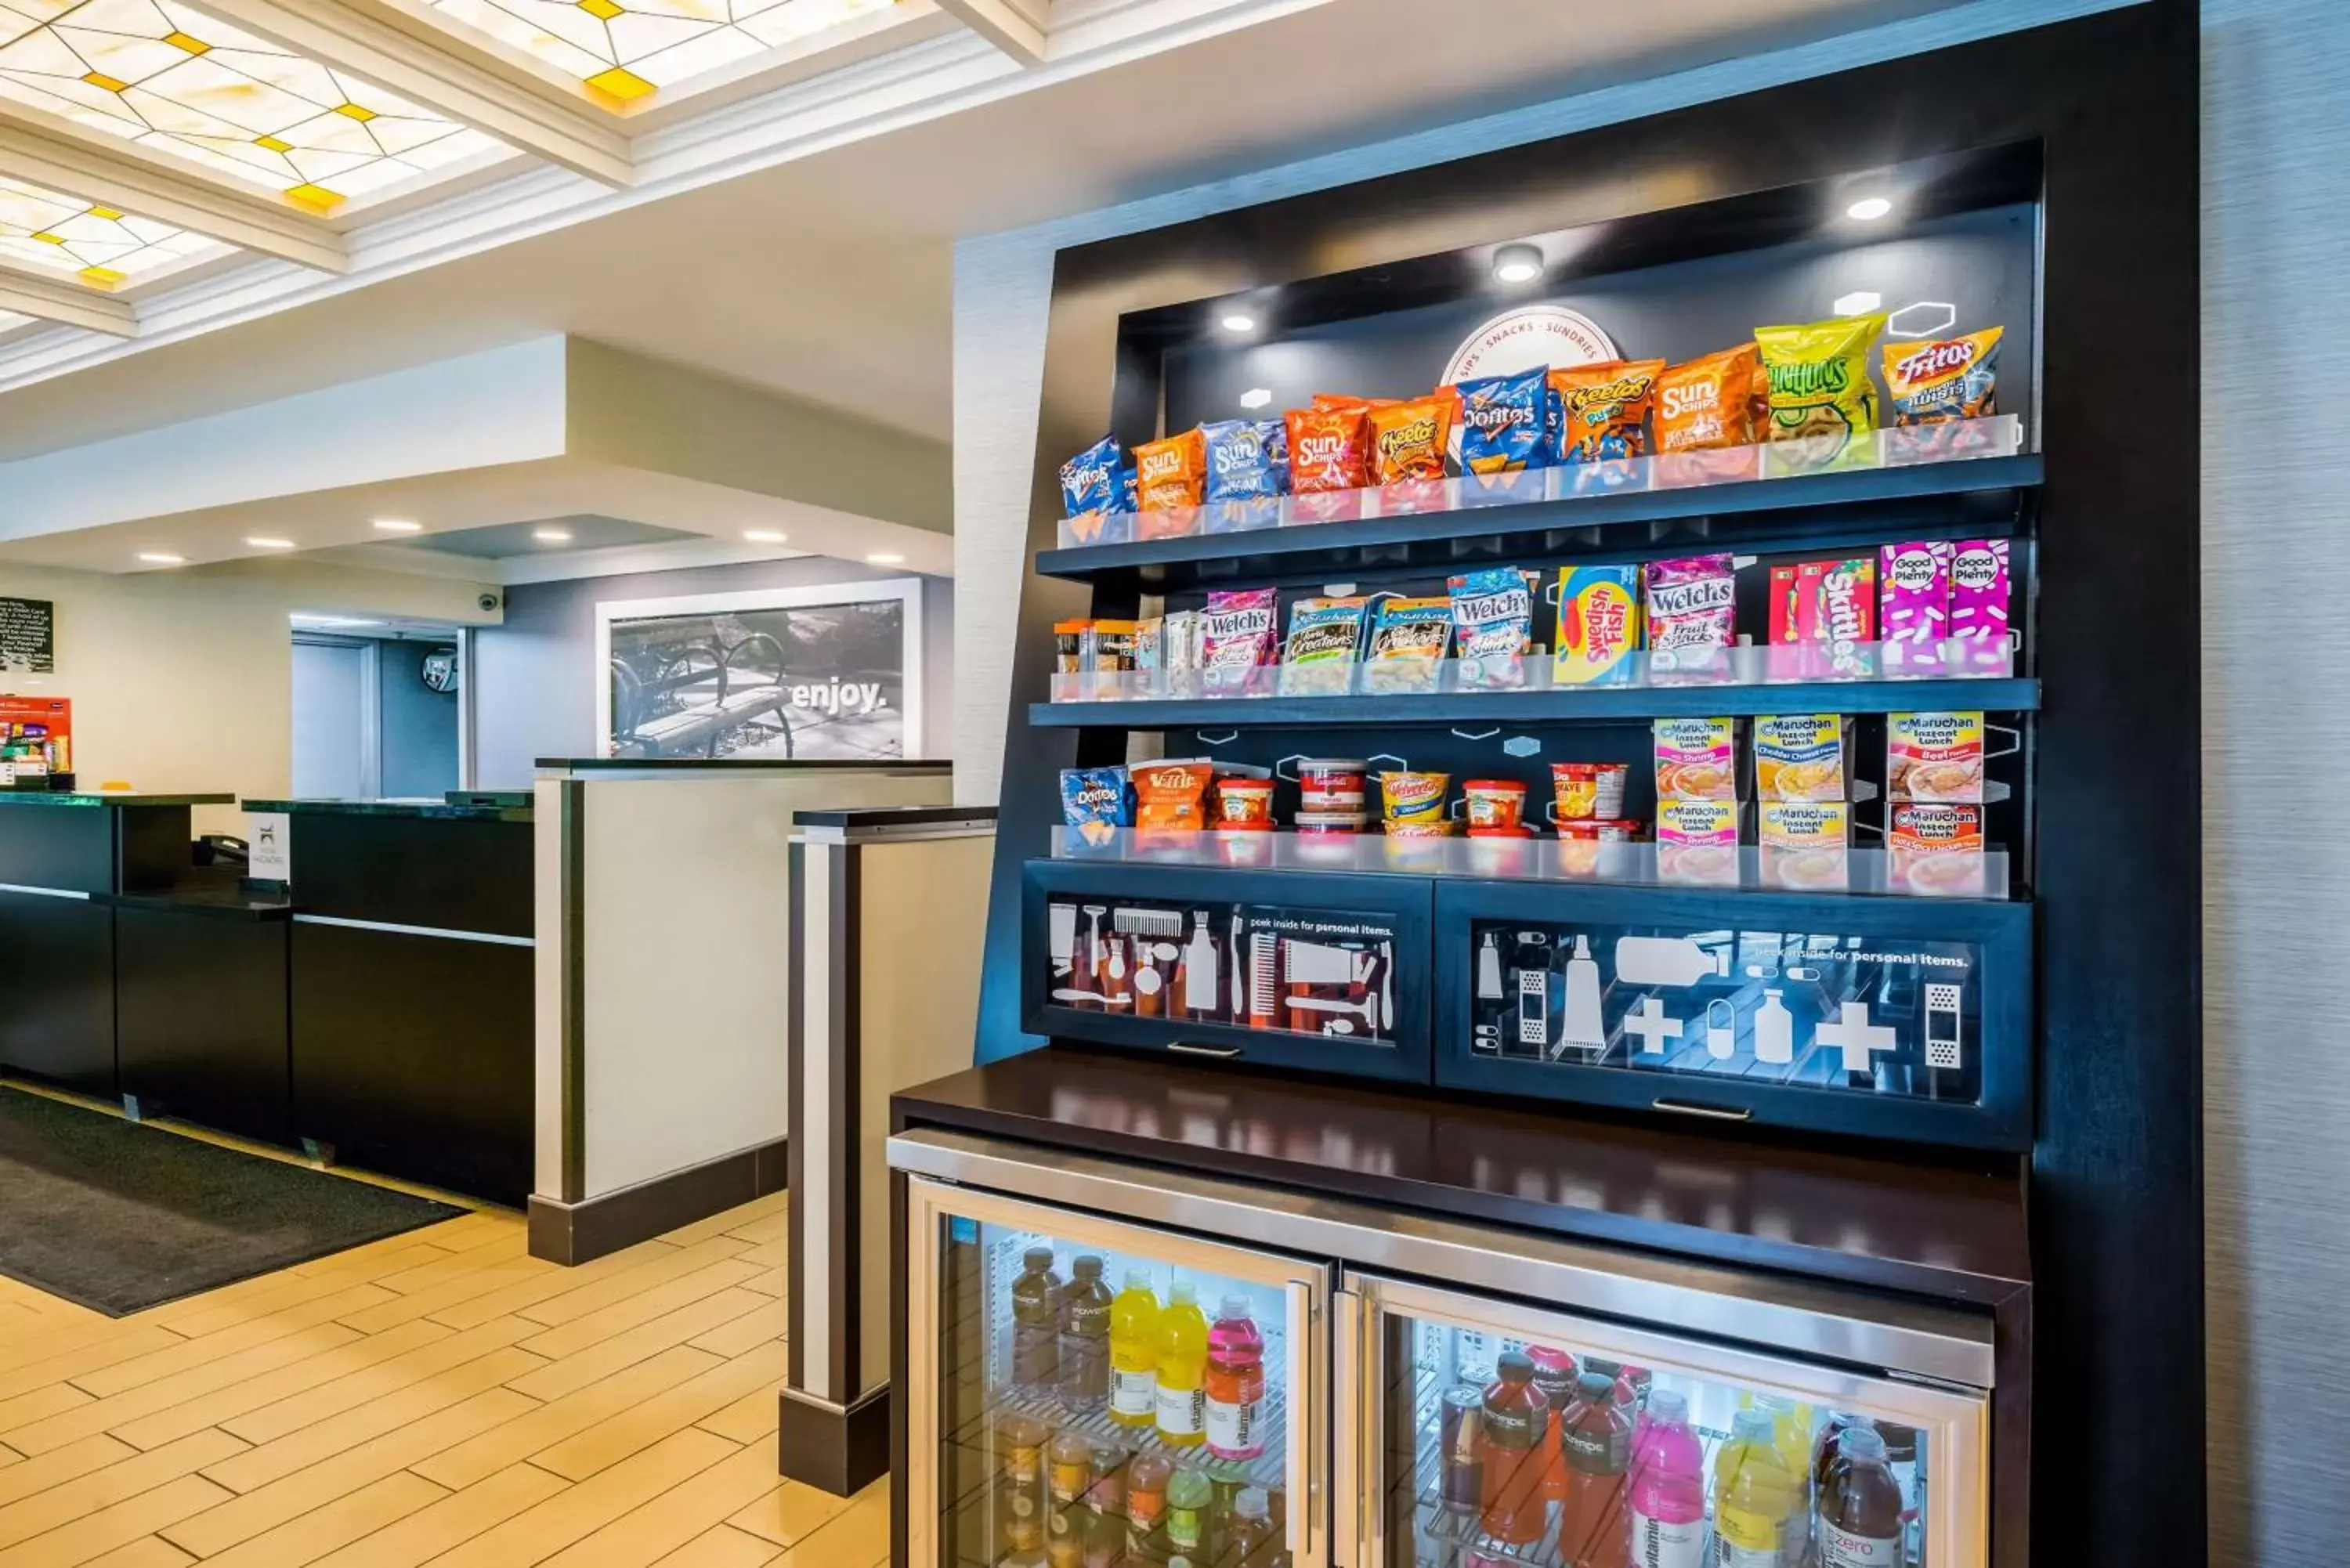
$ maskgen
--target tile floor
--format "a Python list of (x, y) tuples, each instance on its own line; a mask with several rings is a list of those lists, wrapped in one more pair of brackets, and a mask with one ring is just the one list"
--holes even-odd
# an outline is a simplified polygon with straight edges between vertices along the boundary
[(398, 1568), (430, 1563), (447, 1568), (869, 1568), (888, 1562), (889, 1481), (846, 1501), (776, 1476), (777, 1390), (785, 1376), (785, 1201), (778, 1195), (574, 1270), (530, 1260), (519, 1215), (490, 1210), (114, 1321), (0, 1277), (0, 1568)]

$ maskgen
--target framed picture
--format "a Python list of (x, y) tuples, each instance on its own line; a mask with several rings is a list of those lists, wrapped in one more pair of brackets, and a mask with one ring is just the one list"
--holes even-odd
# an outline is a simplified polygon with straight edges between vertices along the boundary
[(604, 756), (722, 760), (894, 759), (920, 754), (921, 741), (921, 582), (912, 578), (597, 604), (598, 742)]

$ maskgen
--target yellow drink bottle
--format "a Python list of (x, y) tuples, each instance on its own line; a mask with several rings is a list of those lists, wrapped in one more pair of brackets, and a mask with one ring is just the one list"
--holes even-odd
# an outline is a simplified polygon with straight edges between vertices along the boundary
[(1205, 1376), (1210, 1326), (1189, 1282), (1171, 1282), (1168, 1303), (1159, 1316), (1157, 1342), (1156, 1424), (1161, 1439), (1170, 1446), (1184, 1449), (1204, 1443)]
[(1713, 1476), (1715, 1559), (1718, 1568), (1800, 1568), (1807, 1532), (1801, 1528), (1804, 1489), (1779, 1447), (1771, 1412), (1758, 1408), (1741, 1411), (1735, 1417), (1731, 1439), (1716, 1453)]
[(1120, 1427), (1148, 1428), (1156, 1423), (1160, 1310), (1148, 1269), (1129, 1269), (1122, 1289), (1112, 1303), (1109, 1334), (1111, 1367), (1110, 1414)]

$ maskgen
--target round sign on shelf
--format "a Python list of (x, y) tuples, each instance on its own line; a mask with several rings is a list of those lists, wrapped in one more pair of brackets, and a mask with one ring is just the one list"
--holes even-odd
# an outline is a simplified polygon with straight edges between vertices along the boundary
[(1488, 320), (1469, 336), (1453, 354), (1440, 385), (1490, 376), (1517, 374), (1541, 367), (1561, 368), (1609, 361), (1621, 357), (1608, 334), (1585, 315), (1562, 306), (1540, 305), (1515, 308)]

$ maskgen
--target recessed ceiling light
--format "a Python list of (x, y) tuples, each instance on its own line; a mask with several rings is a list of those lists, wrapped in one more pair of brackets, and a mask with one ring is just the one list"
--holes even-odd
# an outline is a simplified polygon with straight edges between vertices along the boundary
[(903, 564), (905, 557), (902, 554), (893, 553), (871, 553), (865, 557), (868, 564), (879, 566), (894, 566)]
[(244, 542), (249, 547), (264, 550), (290, 550), (297, 547), (293, 540), (274, 536), (246, 536)]
[(571, 542), (573, 535), (568, 529), (549, 526), (533, 529), (532, 537), (538, 542), (547, 544), (564, 544)]
[(1892, 201), (1881, 196), (1870, 196), (1854, 202), (1846, 209), (1847, 216), (1857, 222), (1873, 222), (1887, 216), (1893, 210)]
[(1494, 254), (1493, 275), (1499, 282), (1513, 285), (1522, 285), (1538, 280), (1545, 271), (1542, 251), (1531, 244), (1518, 244), (1502, 246)]
[(372, 526), (379, 531), (399, 534), (414, 534), (421, 531), (422, 524), (417, 521), (391, 518), (380, 518), (372, 521)]
[(1269, 389), (1256, 388), (1243, 392), (1239, 399), (1240, 407), (1252, 410), (1264, 407), (1272, 401), (1273, 394)]
[(1246, 334), (1255, 330), (1257, 323), (1253, 317), (1243, 312), (1234, 312), (1224, 315), (1219, 324), (1226, 332), (1235, 334)]
[(167, 552), (140, 552), (136, 558), (141, 563), (161, 566), (174, 566), (186, 565), (185, 556)]
[(787, 534), (775, 529), (754, 528), (743, 532), (744, 539), (754, 544), (778, 545), (787, 542)]

